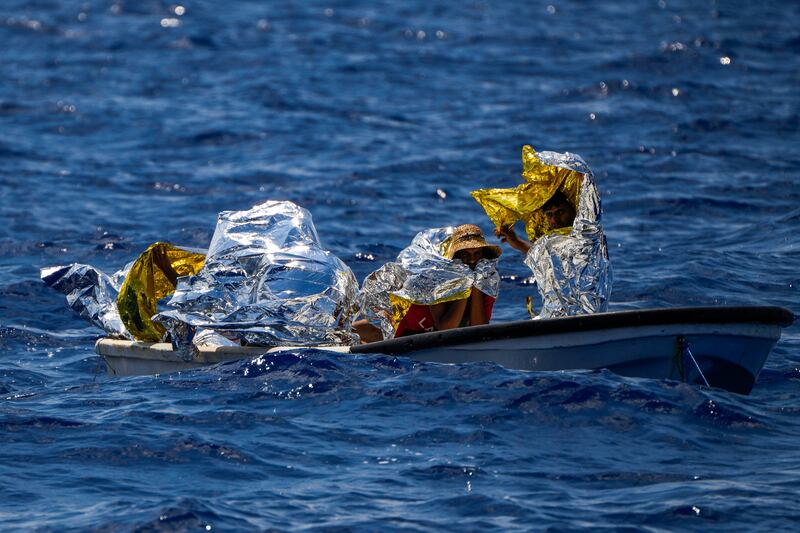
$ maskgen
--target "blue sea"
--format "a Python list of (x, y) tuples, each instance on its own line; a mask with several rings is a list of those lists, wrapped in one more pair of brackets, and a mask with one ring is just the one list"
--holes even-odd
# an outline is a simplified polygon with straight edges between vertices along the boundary
[[(0, 4), (0, 505), (1, 531), (293, 531), (794, 530), (800, 517), (800, 323), (786, 328), (749, 396), (667, 381), (624, 378), (603, 370), (533, 373), (487, 364), (425, 364), (388, 356), (341, 356), (311, 349), (282, 353), (261, 364), (246, 360), (168, 375), (110, 378), (93, 345), (102, 332), (71, 313), (63, 297), (40, 282), (39, 268), (79, 261), (113, 273), (155, 241), (206, 248), (219, 211), (246, 209), (266, 199), (294, 201), (311, 211), (323, 245), (351, 266), (359, 280), (395, 256), (420, 229), (471, 222), (491, 233), (491, 224), (468, 192), (480, 187), (511, 187), (521, 182), (520, 146), (581, 154), (598, 178), (614, 277), (611, 310), (698, 305), (777, 305), (800, 311), (800, 3), (779, 0), (505, 1), (321, 1), (3, 0)], [(520, 256), (507, 247), (500, 263), (502, 282), (493, 322), (526, 318), (525, 297), (536, 292)]]

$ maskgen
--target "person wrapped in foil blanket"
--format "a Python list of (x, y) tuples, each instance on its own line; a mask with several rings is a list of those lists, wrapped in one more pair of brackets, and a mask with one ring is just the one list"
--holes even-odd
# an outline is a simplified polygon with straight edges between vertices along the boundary
[(499, 290), (499, 275), (497, 271), (497, 261), (501, 253), (499, 247), (486, 244), (480, 229), (476, 225), (466, 224), (461, 226), (429, 229), (417, 234), (409, 246), (401, 251), (394, 262), (387, 263), (366, 277), (362, 286), (364, 298), (363, 319), (356, 323), (356, 328), (363, 340), (374, 341), (429, 331), (486, 323), (490, 319), (493, 305)]
[[(267, 201), (246, 211), (221, 212), (207, 255), (162, 243), (153, 244), (131, 265), (111, 277), (88, 265), (42, 268), (42, 279), (50, 286), (66, 294), (70, 306), (112, 337), (156, 342), (169, 336), (175, 348), (189, 354), (197, 328), (218, 333), (205, 335), (211, 344), (238, 343), (270, 346), (289, 345), (354, 344), (359, 338), (351, 332), (351, 322), (362, 306), (358, 284), (350, 268), (322, 247), (309, 212), (290, 202)], [(158, 301), (172, 294), (165, 310), (158, 314)]]
[(68, 306), (89, 322), (105, 331), (108, 337), (122, 339), (156, 342), (164, 336), (165, 330), (160, 324), (152, 322), (151, 318), (156, 312), (158, 300), (170, 295), (175, 290), (175, 282), (178, 277), (196, 273), (202, 267), (205, 256), (201, 251), (178, 248), (167, 243), (157, 242), (146, 249), (138, 258), (110, 276), (90, 265), (76, 263), (65, 266), (54, 266), (41, 269), (41, 277), (45, 284), (66, 295)]
[(246, 211), (220, 213), (204, 266), (197, 275), (179, 279), (175, 292), (168, 304), (170, 309), (155, 316), (171, 330), (174, 345), (191, 339), (183, 332), (187, 325), (197, 328), (213, 329), (225, 337), (245, 344), (271, 346), (294, 345), (355, 344), (359, 338), (351, 332), (352, 320), (361, 308), (358, 284), (352, 270), (337, 257), (322, 247), (309, 211), (289, 202), (268, 201)]
[[(473, 191), (472, 196), (484, 209), (496, 228), (496, 234), (525, 254), (524, 262), (531, 269), (542, 299), (540, 318), (553, 318), (606, 311), (611, 290), (612, 277), (606, 241), (601, 224), (602, 211), (599, 193), (593, 173), (581, 157), (572, 153), (538, 152), (526, 144), (522, 150), (523, 173), (524, 183), (512, 189), (484, 189)], [(531, 245), (516, 237), (512, 226), (519, 221), (523, 222)], [(558, 209), (559, 198), (565, 200), (563, 209)], [(563, 222), (565, 216), (575, 219), (570, 222)]]

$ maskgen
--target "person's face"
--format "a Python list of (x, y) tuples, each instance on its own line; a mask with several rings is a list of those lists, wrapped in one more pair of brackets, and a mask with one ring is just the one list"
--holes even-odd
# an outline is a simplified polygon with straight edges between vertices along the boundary
[(548, 208), (544, 212), (551, 230), (572, 226), (576, 214), (574, 208), (568, 203), (564, 203)]
[(454, 258), (460, 260), (469, 267), (474, 270), (479, 260), (484, 258), (483, 248), (477, 247), (479, 248), (468, 248), (460, 250), (455, 254)]

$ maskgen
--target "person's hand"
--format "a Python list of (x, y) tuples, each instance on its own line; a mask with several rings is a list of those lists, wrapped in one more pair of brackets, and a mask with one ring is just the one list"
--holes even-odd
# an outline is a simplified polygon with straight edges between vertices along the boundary
[(494, 229), (494, 236), (501, 240), (499, 242), (507, 242), (510, 235), (516, 237), (517, 233), (512, 226), (502, 226), (502, 227)]

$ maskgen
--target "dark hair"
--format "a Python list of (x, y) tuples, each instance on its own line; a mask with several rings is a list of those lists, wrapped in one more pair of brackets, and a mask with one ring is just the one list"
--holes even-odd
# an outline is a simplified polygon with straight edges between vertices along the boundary
[(542, 211), (565, 204), (572, 206), (568, 199), (565, 195), (561, 190), (557, 190), (547, 202), (541, 207)]

